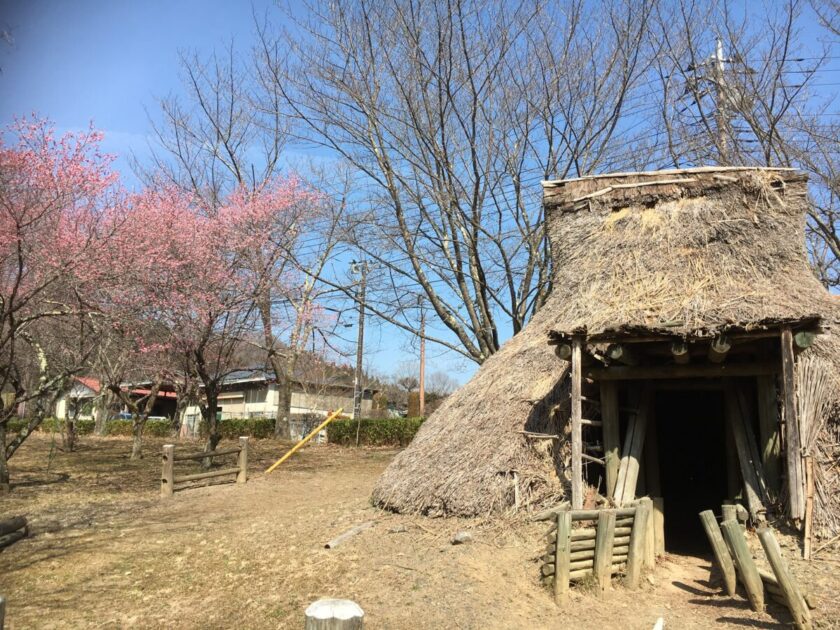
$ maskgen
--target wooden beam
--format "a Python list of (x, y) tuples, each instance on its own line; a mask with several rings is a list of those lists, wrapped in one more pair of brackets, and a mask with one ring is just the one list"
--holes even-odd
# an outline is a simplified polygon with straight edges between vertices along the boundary
[(688, 364), (690, 360), (689, 344), (684, 341), (673, 341), (670, 346), (670, 350), (676, 364)]
[(725, 543), (716, 519), (712, 510), (707, 510), (699, 514), (705, 531), (712, 547), (716, 562), (722, 576), (725, 589), (730, 598), (736, 594), (736, 574), (735, 567), (728, 549)]
[(613, 381), (603, 381), (600, 386), (602, 429), (602, 436), (604, 447), (604, 456), (606, 467), (606, 489), (607, 497), (613, 499), (615, 490), (621, 456), (618, 395), (617, 383)]
[(709, 346), (708, 357), (709, 361), (713, 363), (721, 363), (724, 361), (732, 346), (732, 342), (727, 336), (721, 335), (714, 339)]
[(580, 336), (573, 339), (572, 358), (571, 408), (572, 476), (572, 509), (581, 509), (583, 505), (582, 451), (582, 403), (581, 399), (582, 391), (582, 352), (583, 340)]
[(621, 344), (610, 344), (606, 351), (606, 355), (610, 360), (615, 361), (632, 366), (638, 365), (639, 361), (638, 354), (628, 346)]
[(637, 380), (660, 379), (693, 378), (712, 378), (728, 376), (738, 377), (774, 374), (780, 370), (779, 366), (773, 363), (732, 363), (730, 364), (702, 364), (647, 366), (616, 366), (600, 368), (590, 368), (585, 370), (585, 377), (596, 380)]
[(640, 465), (645, 439), (647, 421), (651, 396), (646, 386), (641, 393), (641, 399), (638, 413), (629, 417), (627, 431), (623, 447), (622, 457), (618, 473), (615, 494), (615, 501), (619, 506), (626, 505), (634, 500), (639, 475)]
[(757, 377), (757, 392), (759, 427), (759, 446), (764, 474), (771, 500), (779, 497), (781, 485), (781, 445), (778, 400), (776, 384), (776, 377), (767, 375)]
[(805, 331), (800, 331), (794, 334), (794, 343), (796, 347), (802, 350), (809, 348), (812, 345), (816, 338), (817, 334), (813, 332)]
[(721, 528), (724, 537), (735, 558), (735, 563), (742, 582), (747, 592), (751, 607), (758, 612), (764, 612), (764, 587), (756, 566), (748, 547), (744, 534), (736, 520), (729, 520), (722, 523)]
[(800, 519), (804, 517), (805, 506), (804, 491), (804, 473), (801, 452), (801, 444), (795, 394), (795, 371), (793, 341), (793, 336), (790, 328), (784, 328), (781, 337), (782, 377), (782, 395), (786, 440), (785, 458), (787, 467), (787, 480), (789, 500), (788, 504), (790, 516), (795, 519)]
[(757, 469), (761, 468), (760, 463), (753, 455), (754, 451), (749, 442), (752, 436), (752, 432), (740, 406), (736, 389), (736, 385), (732, 384), (727, 389), (725, 395), (726, 419), (733, 436), (744, 485), (745, 496), (751, 516), (756, 520), (762, 519), (766, 509), (764, 505), (764, 491)]

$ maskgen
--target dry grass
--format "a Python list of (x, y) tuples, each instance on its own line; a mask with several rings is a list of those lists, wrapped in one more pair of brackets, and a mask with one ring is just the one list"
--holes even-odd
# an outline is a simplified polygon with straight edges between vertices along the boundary
[[(501, 629), (575, 627), (598, 627), (607, 630), (648, 630), (661, 615), (670, 628), (749, 627), (783, 628), (789, 619), (779, 608), (760, 615), (750, 612), (744, 599), (719, 596), (706, 582), (709, 564), (702, 560), (668, 556), (639, 593), (616, 588), (607, 601), (574, 590), (569, 607), (559, 610), (537, 580), (545, 526), (512, 520), (423, 519), (373, 509), (367, 500), (374, 480), (392, 458), (394, 451), (308, 447), (267, 478), (258, 472), (281, 453), (283, 446), (269, 441), (256, 442), (252, 480), (244, 486), (224, 485), (184, 492), (168, 500), (157, 499), (158, 457), (128, 462), (129, 440), (82, 438), (82, 448), (74, 454), (56, 453), (48, 469), (49, 437), (35, 435), (12, 461), (12, 473), (19, 484), (1, 505), (3, 514), (25, 513), (33, 523), (33, 536), (0, 553), (0, 591), (8, 598), (7, 627), (16, 630), (32, 628), (301, 628), (305, 606), (321, 597), (345, 597), (357, 601), (366, 612), (367, 627), (391, 629), (436, 628)], [(794, 565), (820, 602), (817, 618), (824, 626), (840, 616), (838, 578), (831, 572), (840, 556), (828, 549), (808, 568), (795, 561)], [(355, 524), (373, 520), (375, 525), (332, 551), (322, 545)], [(454, 547), (448, 543), (454, 533), (465, 528), (473, 533), (474, 543)], [(161, 441), (151, 443), (149, 453), (158, 453)]]

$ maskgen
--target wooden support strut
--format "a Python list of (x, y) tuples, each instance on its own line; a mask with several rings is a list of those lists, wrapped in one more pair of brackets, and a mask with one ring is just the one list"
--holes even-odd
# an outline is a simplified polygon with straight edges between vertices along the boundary
[(794, 619), (796, 627), (802, 630), (809, 630), (811, 626), (811, 616), (807, 605), (797, 584), (782, 557), (778, 542), (769, 529), (765, 528), (759, 530), (758, 535), (768, 561), (772, 568), (782, 595)]
[(795, 519), (803, 518), (805, 510), (804, 483), (804, 472), (801, 454), (801, 445), (800, 432), (795, 394), (795, 383), (793, 337), (790, 327), (782, 329), (781, 342), (782, 370), (782, 394), (786, 439), (785, 459), (786, 461), (790, 516)]
[(707, 510), (700, 513), (700, 518), (712, 548), (717, 565), (721, 573), (725, 589), (729, 596), (734, 596), (736, 592), (736, 570), (730, 554), (721, 532), (714, 514), (712, 510)]
[(571, 490), (572, 494), (572, 509), (581, 509), (583, 505), (582, 447), (582, 427), (581, 423), (582, 413), (581, 389), (582, 385), (582, 353), (583, 339), (576, 336), (573, 342), (571, 384), (571, 434), (572, 450), (571, 454), (572, 480)]
[(752, 608), (759, 613), (764, 611), (764, 588), (757, 568), (748, 548), (744, 534), (736, 520), (729, 520), (722, 523), (721, 528), (724, 538), (733, 554), (736, 567), (746, 591)]

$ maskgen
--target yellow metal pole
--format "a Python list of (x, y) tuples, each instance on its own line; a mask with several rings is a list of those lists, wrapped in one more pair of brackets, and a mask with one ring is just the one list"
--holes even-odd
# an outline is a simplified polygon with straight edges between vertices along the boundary
[(275, 469), (309, 441), (342, 413), (343, 408), (340, 408), (334, 412), (321, 424), (291, 449), (282, 457), (265, 471), (265, 474), (271, 473)]

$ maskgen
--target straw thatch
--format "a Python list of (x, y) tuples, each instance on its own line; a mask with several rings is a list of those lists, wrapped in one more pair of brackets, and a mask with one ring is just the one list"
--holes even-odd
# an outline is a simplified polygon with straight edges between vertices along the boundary
[[(623, 174), (546, 183), (545, 199), (554, 263), (554, 288), (548, 302), (527, 327), (486, 362), (472, 379), (429, 418), (407, 449), (398, 455), (373, 488), (373, 503), (393, 510), (438, 515), (476, 516), (511, 508), (518, 494), (522, 506), (556, 502), (566, 493), (568, 450), (566, 441), (568, 406), (567, 364), (555, 357), (547, 339), (577, 333), (606, 337), (643, 333), (702, 337), (733, 329), (749, 331), (791, 323), (819, 323), (827, 333), (817, 346), (825, 348), (835, 343), (829, 333), (840, 318), (838, 299), (830, 296), (809, 271), (804, 244), (804, 214), (807, 197), (805, 176), (786, 169), (713, 169)], [(553, 433), (561, 439), (539, 439), (522, 432)], [(839, 355), (827, 351), (834, 366)]]

